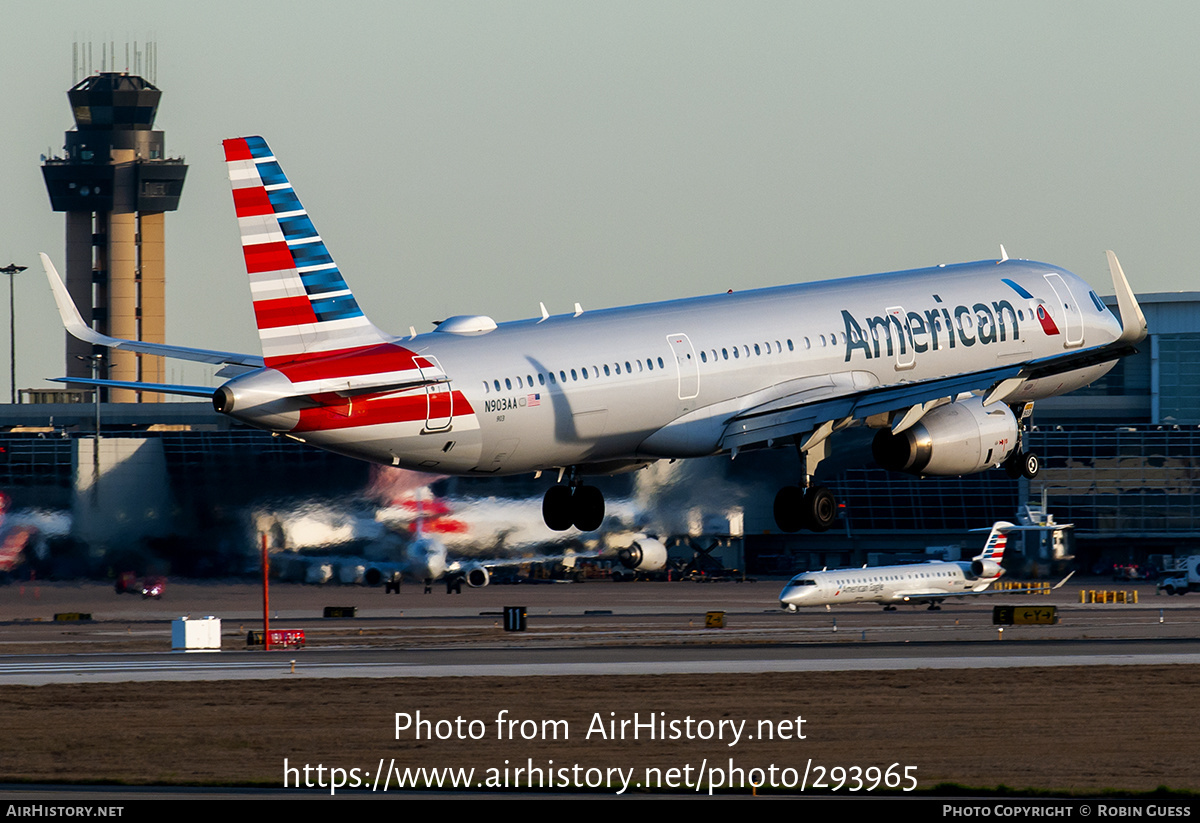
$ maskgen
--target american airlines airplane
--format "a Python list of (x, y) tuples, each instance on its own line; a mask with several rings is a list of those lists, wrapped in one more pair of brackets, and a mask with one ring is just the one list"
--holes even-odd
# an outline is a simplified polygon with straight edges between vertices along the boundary
[[(990, 594), (1009, 594), (1042, 593), (1045, 589), (1025, 588), (999, 591), (989, 588), (1006, 573), (1001, 566), (1009, 532), (1017, 530), (1040, 530), (1046, 527), (1019, 527), (1002, 520), (993, 525), (983, 550), (969, 562), (948, 562), (932, 561), (925, 563), (804, 572), (793, 577), (780, 593), (780, 607), (795, 613), (799, 607), (859, 603), (878, 603), (892, 611), (898, 603), (928, 603), (931, 610), (939, 610), (941, 602), (950, 597)], [(1075, 572), (1071, 573), (1052, 588), (1059, 589)], [(1070, 524), (1063, 524), (1052, 528), (1067, 528)]]
[(362, 460), (444, 474), (483, 476), (535, 472), (557, 475), (543, 498), (543, 519), (554, 530), (596, 530), (604, 518), (605, 500), (585, 476), (635, 470), (654, 461), (779, 448), (796, 452), (796, 483), (780, 489), (773, 503), (780, 530), (827, 530), (837, 517), (835, 496), (812, 477), (829, 452), (831, 434), (854, 425), (875, 428), (874, 455), (882, 467), (922, 475), (959, 475), (1002, 466), (1014, 476), (1037, 473), (1039, 459), (1024, 449), (1022, 432), (1033, 401), (1072, 391), (1100, 377), (1146, 336), (1146, 322), (1113, 252), (1107, 254), (1122, 320), (1116, 318), (1084, 281), (1062, 268), (1000, 255), (1000, 259), (599, 310), (550, 315), (499, 324), (485, 315), (450, 316), (429, 332), (395, 336), (379, 330), (364, 314), (271, 150), (261, 136), (225, 140), (224, 147), (262, 350), (262, 357), (110, 338), (84, 324), (46, 254), (41, 256), (68, 332), (95, 345), (224, 365), (217, 376), (231, 378), (218, 388), (75, 379), (66, 382), (211, 397), (217, 411), (250, 425)]

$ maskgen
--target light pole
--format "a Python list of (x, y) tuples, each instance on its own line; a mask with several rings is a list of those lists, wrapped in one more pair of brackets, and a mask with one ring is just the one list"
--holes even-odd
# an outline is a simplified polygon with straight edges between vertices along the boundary
[[(95, 403), (95, 425), (93, 455), (93, 493), (98, 500), (98, 494), (100, 435), (100, 390), (100, 386), (93, 384)], [(103, 353), (95, 353), (87, 357), (76, 355), (77, 359), (90, 363), (93, 381), (97, 380), (104, 357)]]
[(26, 270), (26, 266), (19, 266), (11, 262), (8, 266), (0, 268), (0, 273), (8, 274), (10, 281), (10, 363), (11, 403), (15, 405), (17, 401), (15, 385), (15, 320), (14, 297), (14, 287), (15, 275), (22, 271)]

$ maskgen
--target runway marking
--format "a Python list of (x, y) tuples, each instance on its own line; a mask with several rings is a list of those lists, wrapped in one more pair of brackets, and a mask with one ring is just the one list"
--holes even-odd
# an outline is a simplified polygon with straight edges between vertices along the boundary
[(391, 662), (334, 662), (304, 659), (304, 655), (297, 655), (295, 674), (290, 671), (292, 657), (257, 661), (224, 661), (210, 657), (179, 661), (123, 661), (11, 663), (0, 664), (0, 685), (39, 685), (50, 683), (149, 681), (191, 681), (306, 678), (357, 678), (497, 676), (515, 677), (577, 675), (712, 674), (759, 672), (864, 671), (932, 669), (1001, 668), (1126, 665), (1200, 664), (1200, 653), (1142, 655), (1120, 654), (1084, 655), (1037, 655), (1002, 657), (899, 657), (868, 659), (811, 658), (807, 659), (746, 659), (532, 663), (410, 664)]

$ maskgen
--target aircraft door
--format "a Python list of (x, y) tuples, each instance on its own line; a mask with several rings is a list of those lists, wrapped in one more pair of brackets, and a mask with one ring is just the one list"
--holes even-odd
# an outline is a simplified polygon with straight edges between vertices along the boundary
[[(427, 410), (426, 431), (443, 431), (451, 427), (453, 419), (453, 396), (451, 384), (447, 381), (431, 384), (426, 387)], [(430, 376), (434, 373), (444, 377), (444, 372), (434, 357), (430, 356), (425, 356), (428, 366), (422, 368), (423, 376)]]
[(1050, 273), (1044, 275), (1055, 294), (1057, 298), (1056, 312), (1059, 307), (1063, 308), (1064, 326), (1064, 343), (1066, 347), (1079, 347), (1083, 342), (1083, 324), (1081, 311), (1064, 279), (1058, 273)]
[(907, 315), (903, 307), (887, 307), (888, 331), (890, 337), (894, 329), (897, 338), (894, 349), (895, 355), (895, 368), (900, 371), (912, 368), (915, 364), (915, 352)]
[(678, 396), (681, 401), (698, 397), (699, 387), (699, 373), (697, 356), (689, 338), (684, 334), (672, 334), (667, 337), (673, 352), (678, 372)]

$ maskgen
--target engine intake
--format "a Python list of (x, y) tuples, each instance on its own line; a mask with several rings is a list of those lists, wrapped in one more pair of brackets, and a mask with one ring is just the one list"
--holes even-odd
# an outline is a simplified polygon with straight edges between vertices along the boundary
[(625, 568), (635, 571), (659, 571), (665, 568), (667, 559), (667, 550), (664, 544), (654, 538), (644, 537), (638, 537), (629, 548), (621, 549), (618, 553), (618, 560)]
[(1018, 442), (1019, 427), (1015, 415), (1007, 405), (999, 402), (984, 409), (981, 397), (972, 397), (964, 401), (950, 403), (931, 410), (917, 424), (898, 434), (893, 434), (890, 429), (883, 429), (875, 437), (872, 445), (873, 457), (882, 468), (919, 475), (954, 476), (978, 472), (1000, 464), (1015, 450)]

